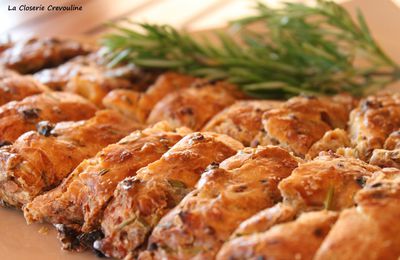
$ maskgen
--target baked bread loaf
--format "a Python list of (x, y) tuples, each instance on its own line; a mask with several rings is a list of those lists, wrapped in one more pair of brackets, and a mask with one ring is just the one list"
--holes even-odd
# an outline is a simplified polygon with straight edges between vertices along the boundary
[(68, 176), (81, 161), (94, 155), (106, 145), (116, 142), (131, 132), (141, 127), (138, 123), (131, 122), (117, 112), (116, 111), (100, 111), (92, 118), (86, 121), (68, 122), (64, 122), (54, 125), (47, 121), (39, 123), (37, 131), (31, 131), (26, 133), (21, 136), (11, 145), (0, 148), (0, 199), (3, 204), (20, 208), (40, 194), (56, 187), (64, 178)]
[[(185, 135), (191, 131), (187, 129), (175, 129), (165, 122), (161, 122), (152, 127), (135, 131), (115, 144), (111, 144), (100, 151), (94, 157), (85, 160), (55, 189), (37, 197), (25, 207), (25, 217), (28, 223), (46, 221), (55, 224), (69, 225), (70, 234), (62, 234), (65, 249), (79, 249), (80, 243), (76, 241), (83, 232), (87, 233), (100, 229), (100, 222), (103, 212), (112, 198), (116, 187), (119, 182), (128, 177), (133, 177), (139, 169), (157, 160)], [(71, 235), (73, 228), (75, 236)]]
[(42, 121), (48, 121), (51, 123), (55, 123), (63, 121), (74, 121), (87, 119), (93, 116), (97, 110), (97, 109), (92, 103), (77, 95), (63, 92), (49, 92), (28, 97), (20, 101), (12, 101), (0, 107), (0, 146), (14, 142), (19, 136), (28, 131), (36, 129), (36, 124)]
[(55, 38), (29, 38), (29, 39), (12, 43), (10, 46), (0, 53), (0, 66), (15, 70), (23, 74), (36, 72), (42, 69), (56, 66), (70, 59), (79, 55), (87, 54), (92, 48), (75, 41), (69, 40), (63, 40)]
[(186, 136), (168, 151), (158, 160), (139, 170), (135, 177), (128, 178), (121, 182), (115, 192), (114, 197), (105, 211), (101, 226), (105, 236), (103, 240), (96, 242), (95, 247), (108, 256), (122, 258), (129, 254), (133, 257), (145, 243), (147, 237), (162, 217), (177, 205), (191, 191), (208, 165), (214, 165), (235, 154), (237, 150), (243, 149), (242, 145), (237, 141), (227, 136), (208, 132), (201, 133), (197, 132)]
[(186, 196), (173, 210), (163, 217), (153, 231), (149, 239), (147, 252), (142, 253), (142, 259), (147, 254), (156, 259), (214, 259), (222, 244), (226, 241), (241, 222), (263, 209), (274, 205), (282, 199), (277, 186), (280, 181), (290, 175), (297, 166), (299, 161), (282, 148), (270, 146), (271, 147), (246, 148), (204, 173), (193, 191)]

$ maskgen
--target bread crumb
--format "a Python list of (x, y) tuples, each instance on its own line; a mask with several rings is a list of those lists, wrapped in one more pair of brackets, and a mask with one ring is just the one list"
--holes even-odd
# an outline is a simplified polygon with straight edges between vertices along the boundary
[(49, 230), (49, 228), (45, 226), (43, 227), (41, 227), (38, 232), (39, 233), (44, 235), (48, 234)]

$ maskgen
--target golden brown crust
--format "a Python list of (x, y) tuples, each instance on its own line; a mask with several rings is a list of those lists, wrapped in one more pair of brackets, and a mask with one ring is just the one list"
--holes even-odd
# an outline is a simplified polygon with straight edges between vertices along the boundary
[(370, 158), (369, 163), (383, 168), (384, 167), (391, 167), (400, 168), (400, 131), (396, 131), (392, 132), (386, 140), (384, 144), (384, 149), (374, 149)]
[(335, 128), (345, 128), (348, 118), (348, 114), (352, 105), (352, 99), (346, 99), (335, 102), (335, 97), (331, 98), (323, 97), (296, 97), (287, 101), (279, 108), (268, 111), (263, 115), (263, 124), (265, 132), (256, 138), (257, 142), (263, 145), (268, 144), (273, 144), (281, 146), (293, 152), (299, 156), (304, 157), (312, 145), (317, 141), (321, 139), (326, 132)]
[(308, 151), (305, 158), (309, 160), (317, 157), (320, 152), (335, 152), (340, 148), (350, 147), (351, 146), (351, 142), (347, 132), (345, 130), (336, 128), (338, 129), (331, 130), (326, 132), (323, 137), (312, 145)]
[(0, 106), (11, 101), (18, 101), (23, 99), (26, 97), (45, 92), (49, 91), (47, 87), (43, 85), (33, 78), (29, 76), (21, 76), (16, 74), (14, 75), (4, 75), (3, 79), (0, 75)]
[(144, 116), (143, 112), (139, 104), (144, 94), (145, 93), (130, 90), (126, 89), (118, 89), (111, 91), (104, 97), (102, 102), (105, 107), (119, 112), (123, 114), (128, 117), (140, 122), (144, 123), (147, 116)]
[(323, 154), (313, 160), (300, 165), (289, 177), (280, 182), (279, 187), (285, 202), (297, 208), (304, 210), (311, 210), (328, 208), (330, 210), (340, 210), (354, 205), (353, 198), (355, 193), (362, 188), (366, 181), (375, 171), (379, 170), (379, 168), (368, 164), (358, 159), (346, 157), (341, 157), (331, 153)]
[(67, 40), (61, 40), (54, 38), (45, 38), (41, 39), (35, 38), (31, 38), (27, 40), (18, 42), (14, 44), (9, 48), (0, 53), (0, 64), (6, 67), (17, 71), (21, 73), (32, 73), (48, 67), (56, 66), (76, 56), (86, 54), (89, 52), (89, 48), (75, 41)]
[(304, 213), (295, 221), (277, 225), (263, 233), (240, 237), (230, 241), (223, 246), (216, 259), (221, 260), (227, 259), (231, 260), (264, 259), (284, 260), (293, 259), (312, 260), (315, 253), (337, 219), (337, 213), (325, 211)]
[(165, 120), (177, 127), (184, 126), (188, 127), (194, 130), (200, 130), (209, 119), (226, 107), (232, 104), (236, 100), (230, 92), (223, 84), (218, 83), (215, 85), (209, 85), (189, 88), (174, 92), (166, 96), (157, 103), (151, 112), (146, 122), (150, 124)]
[(371, 157), (369, 163), (373, 165), (376, 165), (383, 168), (386, 167), (392, 167), (399, 168), (400, 170), (400, 149), (391, 150), (379, 149), (375, 149), (373, 152)]
[(20, 101), (12, 101), (0, 107), (0, 143), (12, 142), (18, 138), (21, 134), (34, 129), (36, 124), (41, 121), (48, 121), (51, 123), (55, 123), (63, 121), (73, 121), (87, 119), (93, 116), (96, 111), (96, 108), (93, 104), (79, 96), (73, 94), (65, 93), (50, 92), (28, 97)]
[(210, 259), (214, 258), (219, 249), (241, 222), (264, 208), (270, 207), (282, 199), (277, 186), (279, 181), (288, 176), (297, 165), (297, 160), (282, 148), (270, 146), (270, 147), (247, 148), (222, 162), (220, 166), (216, 166), (203, 174), (194, 191), (189, 194), (168, 214), (162, 219), (153, 231), (149, 239), (149, 249), (155, 259)]
[(90, 157), (97, 153), (100, 149), (109, 144), (117, 141), (139, 126), (129, 121), (114, 111), (100, 111), (91, 119), (84, 121), (59, 123), (54, 127), (49, 123), (42, 122), (37, 132), (33, 131), (27, 133), (18, 138), (14, 144), (0, 149), (0, 197), (3, 202), (9, 205), (20, 207), (29, 202), (38, 195), (57, 186), (83, 159)]
[(250, 101), (238, 101), (233, 104), (216, 115), (209, 121), (203, 129), (205, 131), (212, 131), (230, 136), (242, 142), (246, 146), (257, 146), (257, 143), (251, 144), (253, 140), (261, 130), (262, 128), (261, 120), (263, 113), (273, 108), (276, 108), (282, 104), (282, 102), (274, 101)]
[(5, 68), (1, 68), (0, 66), (0, 79), (2, 79), (10, 77), (14, 77), (20, 75), (20, 74), (12, 70), (7, 69)]
[(124, 65), (113, 68), (109, 68), (101, 64), (97, 53), (93, 53), (89, 55), (78, 57), (58, 67), (41, 71), (34, 75), (39, 81), (55, 90), (61, 90), (79, 94), (90, 100), (99, 106), (102, 106), (102, 100), (107, 93), (115, 89), (121, 89), (140, 90), (144, 89), (154, 81), (154, 74), (144, 72), (133, 65)]
[[(400, 216), (400, 171), (392, 169), (384, 169), (382, 174), (391, 176), (382, 178), (378, 177), (367, 185), (364, 189), (358, 192), (355, 198), (357, 204), (356, 208), (349, 209), (342, 212), (337, 222), (319, 249), (314, 259), (318, 260), (327, 259), (360, 260), (397, 259), (400, 255), (400, 226), (399, 222)], [(389, 170), (390, 173), (384, 172)]]
[(279, 203), (274, 206), (263, 210), (245, 220), (240, 224), (231, 237), (233, 238), (258, 233), (264, 232), (271, 228), (274, 225), (290, 221), (294, 219), (298, 213), (296, 209), (284, 203)]
[(102, 223), (102, 229), (106, 238), (95, 246), (109, 256), (120, 258), (126, 256), (129, 252), (133, 254), (142, 246), (152, 229), (164, 215), (179, 203), (185, 195), (191, 191), (207, 166), (213, 162), (218, 163), (231, 156), (244, 147), (239, 142), (227, 136), (206, 132), (189, 134), (174, 146), (159, 159), (138, 171), (135, 177), (126, 179), (120, 183), (114, 194), (114, 198), (105, 211)]
[(105, 77), (103, 73), (95, 70), (92, 74), (84, 75), (78, 75), (70, 79), (66, 85), (64, 91), (81, 95), (95, 104), (100, 107), (102, 107), (102, 100), (108, 93), (114, 89), (128, 89), (133, 88), (132, 84), (128, 80), (115, 78), (109, 78)]
[(395, 130), (397, 131), (392, 132), (385, 141), (384, 145), (384, 149), (390, 150), (399, 149), (400, 149), (400, 130)]
[(88, 75), (93, 74), (97, 71), (96, 69), (98, 66), (98, 56), (95, 52), (90, 54), (76, 57), (67, 62), (60, 65), (54, 68), (45, 69), (38, 72), (33, 75), (33, 77), (50, 88), (54, 90), (63, 90), (70, 79), (78, 75)]
[(166, 124), (161, 123), (151, 128), (136, 131), (115, 144), (111, 144), (103, 149), (95, 156), (82, 162), (70, 175), (64, 182), (55, 189), (38, 197), (26, 206), (25, 211), (25, 217), (29, 223), (36, 221), (41, 221), (45, 220), (54, 224), (78, 224), (84, 232), (88, 232), (99, 227), (99, 219), (111, 198), (118, 183), (127, 177), (135, 175), (137, 170), (160, 158), (166, 151), (184, 136), (180, 133), (174, 132), (174, 129)]
[(144, 93), (140, 93), (128, 90), (117, 90), (111, 91), (103, 100), (104, 107), (115, 109), (136, 120), (144, 123), (154, 106), (163, 98), (168, 94), (178, 90), (188, 88), (195, 80), (195, 78), (181, 74), (170, 72), (160, 75), (154, 84)]
[(356, 151), (356, 154), (360, 159), (368, 161), (371, 156), (374, 149), (380, 149), (384, 147), (385, 141), (392, 132), (400, 129), (400, 93), (395, 93), (393, 94), (382, 94), (368, 97), (361, 101), (358, 107), (353, 110), (350, 115), (349, 130), (353, 145)]

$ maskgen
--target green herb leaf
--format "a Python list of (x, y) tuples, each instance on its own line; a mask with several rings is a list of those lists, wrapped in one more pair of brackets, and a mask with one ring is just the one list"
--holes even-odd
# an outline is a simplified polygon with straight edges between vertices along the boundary
[[(170, 26), (141, 23), (131, 23), (137, 28), (131, 29), (113, 25), (116, 32), (103, 38), (102, 43), (106, 48), (110, 66), (125, 62), (131, 62), (141, 67), (171, 70), (216, 80), (226, 80), (238, 85), (239, 89), (253, 96), (263, 98), (287, 98), (301, 93), (316, 94), (334, 94), (345, 92), (358, 96), (364, 95), (380, 89), (386, 85), (400, 79), (400, 67), (385, 54), (374, 39), (360, 10), (355, 22), (343, 7), (331, 1), (319, 0), (314, 7), (298, 3), (286, 3), (281, 9), (274, 9), (261, 3), (257, 5), (254, 15), (231, 22), (231, 28), (227, 33), (215, 32), (216, 43), (212, 45), (208, 39), (198, 40), (185, 31), (178, 31)], [(258, 30), (251, 29), (256, 22)]]
[(334, 194), (334, 187), (332, 186), (330, 186), (327, 193), (324, 203), (324, 209), (329, 210), (331, 210)]

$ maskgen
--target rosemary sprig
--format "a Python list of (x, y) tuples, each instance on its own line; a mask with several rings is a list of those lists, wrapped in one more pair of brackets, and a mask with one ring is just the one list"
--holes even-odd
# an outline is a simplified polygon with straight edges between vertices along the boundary
[[(104, 37), (102, 43), (108, 51), (111, 66), (123, 62), (132, 62), (141, 67), (173, 70), (215, 80), (224, 79), (236, 84), (244, 91), (254, 96), (265, 98), (285, 98), (302, 93), (311, 94), (334, 94), (342, 92), (348, 92), (354, 95), (364, 95), (400, 78), (400, 68), (382, 50), (373, 38), (360, 11), (356, 23), (344, 8), (332, 2), (320, 0), (316, 6), (288, 3), (282, 9), (273, 9), (261, 3), (257, 5), (255, 15), (231, 22), (232, 27), (228, 33), (215, 33), (219, 41), (215, 44), (210, 43), (207, 38), (196, 40), (186, 32), (177, 30), (168, 25), (136, 24), (138, 29), (129, 29), (115, 25), (117, 32)], [(252, 29), (255, 22), (258, 30)]]

